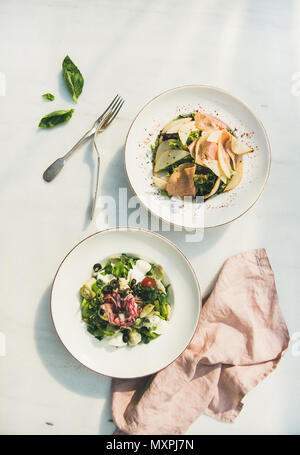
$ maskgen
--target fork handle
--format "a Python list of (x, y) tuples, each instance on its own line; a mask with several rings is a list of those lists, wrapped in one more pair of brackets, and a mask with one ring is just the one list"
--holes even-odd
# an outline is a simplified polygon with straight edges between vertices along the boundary
[(95, 209), (97, 199), (98, 191), (99, 181), (100, 161), (100, 157), (98, 154), (97, 165), (97, 172), (96, 185), (94, 197), (93, 204), (92, 208), (91, 215), (90, 219), (93, 220)]
[(82, 137), (63, 157), (59, 158), (52, 163), (45, 171), (43, 175), (44, 180), (48, 182), (52, 181), (58, 174), (64, 166), (65, 162), (79, 146), (95, 132), (95, 128), (93, 128), (86, 133)]
[(64, 160), (67, 160), (71, 155), (83, 142), (94, 134), (95, 130), (95, 128), (93, 128), (90, 130), (82, 136), (82, 138), (71, 148), (69, 152), (66, 153), (63, 157)]

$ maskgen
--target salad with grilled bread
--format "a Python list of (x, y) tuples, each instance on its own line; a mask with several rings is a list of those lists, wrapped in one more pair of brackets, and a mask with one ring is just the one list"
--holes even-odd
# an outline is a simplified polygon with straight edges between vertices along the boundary
[(172, 309), (170, 294), (170, 285), (162, 266), (134, 256), (123, 253), (119, 256), (107, 258), (102, 264), (98, 263), (94, 264), (91, 276), (80, 289), (81, 307), (82, 320), (86, 323), (88, 332), (101, 341), (105, 339), (109, 345), (114, 347), (135, 346), (140, 343), (148, 343), (162, 335), (171, 317)]
[(210, 115), (196, 111), (189, 114), (179, 115), (176, 119), (172, 120), (163, 127), (156, 139), (155, 144), (151, 146), (153, 155), (153, 182), (162, 194), (170, 197), (175, 196), (182, 198), (186, 196), (196, 197), (201, 195), (205, 200), (215, 195), (232, 190), (240, 184), (243, 174), (243, 155), (254, 151), (250, 147), (236, 137), (234, 132), (222, 121)]

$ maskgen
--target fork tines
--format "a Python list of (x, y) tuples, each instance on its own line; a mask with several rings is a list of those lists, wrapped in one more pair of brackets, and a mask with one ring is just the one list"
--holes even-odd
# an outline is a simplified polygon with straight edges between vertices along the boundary
[(116, 116), (120, 110), (125, 101), (120, 95), (116, 95), (115, 97), (107, 108), (103, 113), (97, 120), (98, 122), (103, 119), (104, 116), (107, 116), (107, 120), (105, 122), (103, 126), (107, 127), (113, 120)]
[(120, 110), (125, 101), (121, 96), (117, 95), (114, 100), (113, 105), (110, 110), (111, 115), (109, 119), (105, 122), (104, 127), (107, 127), (114, 119)]

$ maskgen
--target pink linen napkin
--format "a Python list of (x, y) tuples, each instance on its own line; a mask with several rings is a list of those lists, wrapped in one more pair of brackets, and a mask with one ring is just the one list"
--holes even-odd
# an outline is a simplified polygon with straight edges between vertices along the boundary
[(172, 435), (183, 434), (188, 428), (201, 414), (205, 413), (222, 421), (233, 422), (243, 407), (242, 398), (263, 379), (275, 369), (289, 343), (289, 333), (280, 311), (273, 273), (265, 249), (259, 249), (239, 254), (228, 259), (223, 266), (214, 289), (201, 311), (198, 326), (192, 342), (176, 361), (156, 374), (147, 377), (127, 380), (112, 379), (112, 415), (117, 428), (116, 434), (167, 434)]

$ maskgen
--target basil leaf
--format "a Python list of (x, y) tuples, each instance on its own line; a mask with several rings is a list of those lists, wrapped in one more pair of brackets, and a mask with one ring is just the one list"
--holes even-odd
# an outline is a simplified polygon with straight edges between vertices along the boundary
[(50, 101), (53, 101), (55, 99), (54, 95), (50, 93), (45, 93), (47, 94), (43, 94), (42, 97)]
[(48, 114), (42, 118), (39, 124), (40, 129), (41, 128), (51, 128), (55, 126), (66, 122), (70, 120), (74, 111), (74, 109), (69, 109), (71, 110), (64, 110), (54, 111)]
[(62, 63), (63, 78), (68, 89), (75, 103), (77, 103), (77, 100), (81, 93), (84, 84), (84, 80), (82, 74), (76, 66), (68, 56), (66, 56)]

